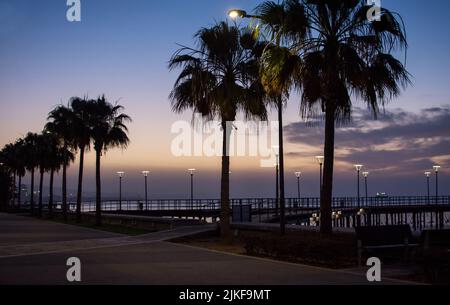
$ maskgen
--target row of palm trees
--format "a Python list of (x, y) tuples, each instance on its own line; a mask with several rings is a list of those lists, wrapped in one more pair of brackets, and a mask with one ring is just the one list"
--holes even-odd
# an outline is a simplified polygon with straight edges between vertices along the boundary
[[(31, 133), (13, 143), (5, 145), (0, 154), (1, 161), (10, 171), (14, 178), (14, 185), (18, 177), (18, 184), (17, 201), (20, 208), (21, 196), (20, 188), (23, 176), (29, 170), (31, 178), (30, 205), (32, 213), (42, 217), (43, 201), (42, 194), (44, 174), (50, 173), (48, 210), (51, 218), (53, 214), (54, 200), (53, 189), (55, 172), (62, 170), (62, 212), (64, 220), (68, 220), (67, 189), (67, 168), (75, 159), (75, 154), (79, 151), (79, 164), (76, 214), (77, 222), (81, 222), (81, 212), (84, 160), (85, 152), (94, 147), (96, 157), (96, 224), (101, 226), (101, 159), (102, 153), (110, 148), (117, 147), (126, 148), (129, 143), (127, 123), (131, 121), (130, 117), (122, 112), (123, 106), (110, 104), (103, 95), (96, 99), (92, 99), (76, 97), (70, 99), (68, 105), (58, 105), (49, 113), (46, 124), (41, 134)], [(37, 213), (34, 200), (35, 170), (39, 172), (39, 192)]]
[(223, 21), (209, 28), (203, 28), (195, 36), (197, 42), (196, 47), (182, 47), (170, 58), (169, 69), (182, 68), (170, 96), (174, 112), (180, 112), (190, 109), (207, 117), (216, 117), (222, 121), (223, 145), (221, 191), (221, 235), (230, 236), (229, 175), (230, 159), (227, 144), (230, 140), (231, 126), (225, 123), (235, 121), (238, 112), (242, 112), (247, 118), (256, 117), (264, 121), (267, 117), (267, 107), (272, 106), (278, 110), (280, 159), (280, 208), (281, 232), (284, 233), (284, 172), (282, 111), (293, 90), (300, 93), (300, 113), (304, 118), (321, 117), (325, 120), (324, 162), (321, 198), (321, 233), (332, 234), (331, 205), (333, 186), (335, 124), (351, 120), (352, 99), (361, 98), (372, 111), (375, 116), (384, 105), (410, 83), (409, 75), (402, 63), (393, 56), (397, 51), (406, 50), (407, 46), (405, 31), (401, 16), (382, 7), (380, 20), (373, 22), (368, 19), (369, 9), (365, 0), (285, 0), (280, 2), (266, 1), (255, 9), (256, 15), (247, 15), (245, 11), (237, 10), (231, 15), (257, 19), (254, 26), (242, 29)]

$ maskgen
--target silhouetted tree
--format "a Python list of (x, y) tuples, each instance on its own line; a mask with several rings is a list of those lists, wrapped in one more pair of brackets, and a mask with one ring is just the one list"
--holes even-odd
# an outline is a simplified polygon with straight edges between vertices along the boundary
[(266, 118), (265, 95), (259, 79), (259, 71), (258, 59), (264, 49), (264, 45), (255, 39), (255, 33), (241, 30), (235, 26), (230, 26), (225, 22), (221, 22), (210, 28), (203, 28), (196, 35), (198, 42), (198, 49), (183, 47), (176, 52), (171, 59), (169, 65), (170, 70), (181, 67), (181, 72), (170, 95), (173, 110), (177, 113), (190, 109), (207, 117), (218, 117), (221, 122), (223, 133), (221, 188), (221, 208), (220, 223), (222, 236), (226, 238), (230, 237), (230, 215), (229, 182), (230, 163), (229, 154), (229, 143), (231, 132), (231, 122), (235, 121), (237, 113), (241, 111), (248, 117)]

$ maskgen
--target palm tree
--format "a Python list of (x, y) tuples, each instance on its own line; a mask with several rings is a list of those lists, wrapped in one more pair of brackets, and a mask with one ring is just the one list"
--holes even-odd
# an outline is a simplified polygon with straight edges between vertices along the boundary
[(26, 169), (25, 170), (25, 165), (24, 148), (25, 144), (23, 139), (19, 139), (14, 143), (15, 149), (16, 167), (15, 169), (17, 173), (18, 178), (17, 193), (17, 206), (19, 210), (21, 206), (21, 191), (22, 179), (25, 175)]
[[(48, 204), (49, 216), (51, 218), (53, 217), (54, 195), (53, 188), (54, 190), (54, 176), (55, 172), (59, 172), (59, 171), (64, 165), (69, 166), (70, 163), (74, 161), (75, 157), (72, 151), (68, 150), (64, 151), (64, 148), (60, 144), (58, 138), (49, 133), (50, 137), (50, 158), (48, 166), (50, 172), (49, 193), (49, 200)], [(66, 156), (67, 160), (64, 162)]]
[[(0, 161), (1, 165), (5, 171), (7, 171), (12, 175), (13, 179), (13, 185), (15, 186), (16, 182), (17, 170), (18, 161), (16, 151), (17, 153), (17, 147), (15, 144), (11, 143), (10, 144), (6, 144), (0, 152)], [(15, 192), (13, 189), (11, 204), (14, 204), (15, 196)]]
[[(359, 98), (365, 101), (376, 118), (380, 106), (384, 106), (389, 101), (400, 94), (401, 88), (405, 88), (410, 82), (408, 73), (403, 64), (391, 54), (407, 49), (405, 29), (401, 18), (398, 14), (381, 7), (381, 20), (372, 22), (367, 18), (369, 8), (364, 0), (347, 0), (339, 1), (317, 0), (284, 0), (284, 7), (297, 17), (289, 20), (286, 24), (274, 25), (285, 29), (282, 34), (282, 38), (291, 51), (295, 51), (302, 60), (300, 75), (294, 77), (297, 86), (301, 88), (301, 113), (306, 117), (314, 115), (319, 111), (323, 111), (325, 118), (325, 132), (323, 182), (321, 197), (321, 233), (332, 233), (331, 205), (333, 185), (334, 151), (334, 140), (336, 123), (350, 121), (352, 111), (352, 98)], [(307, 30), (306, 36), (303, 27), (306, 23)]]
[(35, 169), (38, 165), (38, 161), (36, 157), (37, 153), (36, 154), (36, 149), (38, 134), (29, 132), (24, 139), (24, 155), (23, 155), (25, 162), (25, 168), (29, 171), (31, 175), (30, 190), (30, 206), (31, 212), (33, 215), (35, 211), (34, 208), (34, 177)]
[(81, 212), (82, 190), (83, 179), (84, 157), (85, 151), (89, 150), (91, 141), (90, 116), (89, 110), (88, 103), (86, 98), (83, 99), (78, 97), (72, 99), (70, 104), (74, 114), (74, 130), (75, 132), (74, 137), (75, 143), (80, 151), (79, 172), (78, 178), (77, 201), (76, 211), (77, 217), (77, 222), (81, 222)]
[(206, 117), (216, 117), (220, 119), (223, 132), (221, 189), (221, 208), (220, 223), (222, 237), (229, 238), (230, 232), (229, 171), (230, 173), (229, 142), (232, 129), (230, 123), (235, 121), (237, 113), (241, 111), (248, 117), (266, 118), (265, 95), (259, 80), (259, 72), (258, 59), (264, 49), (264, 45), (256, 40), (254, 33), (247, 31), (242, 31), (235, 26), (230, 26), (225, 22), (221, 22), (210, 28), (203, 28), (195, 36), (198, 40), (198, 49), (183, 47), (174, 54), (169, 63), (169, 70), (182, 67), (182, 71), (179, 76), (170, 95), (173, 110), (178, 113), (190, 108)]
[(48, 122), (45, 127), (45, 130), (51, 133), (58, 138), (61, 144), (64, 154), (63, 158), (62, 187), (62, 209), (64, 221), (67, 221), (67, 168), (70, 162), (68, 152), (75, 148), (74, 141), (74, 115), (72, 110), (68, 107), (63, 105), (59, 105), (49, 113), (48, 118)]
[(128, 131), (126, 124), (127, 122), (131, 122), (131, 118), (125, 114), (122, 114), (123, 106), (119, 105), (113, 105), (108, 102), (104, 96), (102, 96), (95, 100), (88, 102), (86, 107), (89, 114), (89, 125), (91, 129), (91, 134), (96, 157), (96, 224), (101, 226), (101, 158), (103, 151), (116, 147), (126, 148), (130, 141), (127, 135)]
[(43, 200), (43, 180), (44, 174), (49, 168), (49, 164), (52, 156), (51, 153), (51, 149), (50, 145), (51, 145), (49, 136), (46, 132), (38, 135), (35, 148), (36, 150), (36, 154), (37, 162), (39, 170), (40, 178), (39, 183), (38, 206), (38, 216), (42, 218)]
[(0, 211), (5, 211), (8, 209), (7, 205), (13, 197), (14, 182), (13, 179), (11, 172), (6, 166), (2, 165), (0, 167)]

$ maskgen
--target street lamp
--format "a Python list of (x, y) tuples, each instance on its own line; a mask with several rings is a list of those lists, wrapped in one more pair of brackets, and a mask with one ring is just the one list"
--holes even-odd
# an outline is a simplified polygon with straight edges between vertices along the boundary
[(300, 178), (302, 173), (298, 171), (299, 172), (295, 172), (295, 175), (297, 179), (297, 185), (298, 197), (299, 201), (301, 197), (300, 186)]
[(438, 188), (439, 184), (438, 179), (438, 174), (441, 167), (442, 166), (436, 165), (434, 167), (433, 165), (434, 172), (435, 170), (436, 182), (436, 195), (435, 202), (437, 206), (438, 203), (438, 194), (439, 196)]
[(233, 19), (237, 19), (238, 17), (243, 18), (261, 18), (258, 16), (252, 15), (246, 14), (248, 13), (244, 10), (237, 9), (233, 9), (228, 11), (228, 16)]
[(142, 171), (143, 177), (144, 175), (145, 185), (145, 204), (147, 210), (148, 208), (148, 176), (150, 172), (151, 171)]
[(370, 172), (366, 171), (362, 173), (365, 181), (365, 194), (366, 202), (367, 204), (368, 196), (368, 179), (369, 173)]
[(193, 182), (194, 172), (197, 170), (193, 168), (190, 169), (188, 169), (188, 171), (190, 175), (190, 184), (191, 190), (190, 197), (191, 205), (191, 209), (193, 209)]
[(427, 182), (427, 199), (429, 205), (430, 203), (430, 180), (431, 172), (429, 171), (427, 171), (423, 174), (425, 174)]
[(357, 165), (354, 165), (357, 171), (357, 190), (358, 204), (358, 208), (360, 208), (360, 174), (361, 170), (363, 167), (363, 165), (359, 164), (355, 164)]
[(119, 178), (119, 211), (123, 210), (122, 209), (122, 179), (125, 173), (122, 171), (118, 171), (117, 174)]
[(317, 156), (315, 157), (320, 166), (320, 170), (319, 174), (320, 178), (320, 196), (319, 196), (321, 199), (322, 195), (322, 184), (323, 186), (322, 176), (323, 168), (324, 156)]

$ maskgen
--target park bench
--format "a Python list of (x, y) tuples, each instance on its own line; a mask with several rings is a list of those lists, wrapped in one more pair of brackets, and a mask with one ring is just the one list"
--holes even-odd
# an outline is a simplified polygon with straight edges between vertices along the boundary
[(357, 253), (359, 266), (362, 266), (362, 256), (364, 252), (373, 252), (385, 249), (404, 249), (405, 258), (407, 256), (409, 248), (419, 246), (416, 244), (411, 244), (412, 233), (409, 225), (388, 225), (384, 226), (359, 226), (355, 228), (357, 243)]

